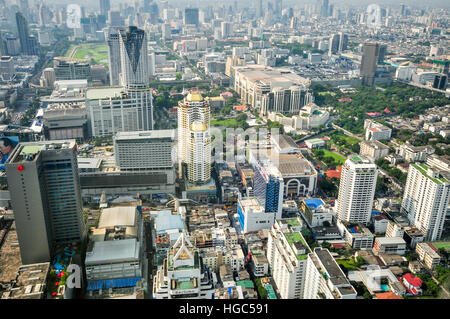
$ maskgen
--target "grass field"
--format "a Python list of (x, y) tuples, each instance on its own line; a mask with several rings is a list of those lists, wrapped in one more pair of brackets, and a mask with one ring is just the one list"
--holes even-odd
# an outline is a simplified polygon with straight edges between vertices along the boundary
[[(75, 54), (72, 58), (79, 59), (85, 59), (89, 60), (93, 59), (95, 64), (100, 64), (108, 67), (108, 50), (106, 44), (91, 43), (82, 44), (78, 45)], [(65, 55), (69, 57), (71, 53), (75, 46), (71, 46)]]
[(347, 159), (337, 154), (332, 152), (325, 149), (323, 149), (324, 153), (324, 157), (332, 157), (337, 162), (341, 164), (345, 164), (344, 163), (346, 160)]
[(447, 250), (450, 250), (450, 242), (446, 241), (448, 242), (433, 242), (432, 245), (438, 249), (443, 248)]
[(217, 121), (211, 121), (211, 126), (222, 126), (231, 128), (236, 126), (237, 124), (237, 123), (236, 119), (227, 119), (225, 120), (220, 120), (222, 121), (215, 120)]

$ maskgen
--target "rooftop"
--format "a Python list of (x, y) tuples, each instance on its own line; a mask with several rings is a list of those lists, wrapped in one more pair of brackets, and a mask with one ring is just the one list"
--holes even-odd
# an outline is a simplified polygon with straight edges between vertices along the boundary
[(321, 264), (325, 269), (328, 275), (328, 279), (331, 281), (334, 286), (339, 286), (349, 284), (349, 282), (339, 266), (331, 255), (328, 250), (324, 249), (315, 249), (314, 252), (319, 260)]
[(117, 226), (135, 226), (136, 222), (136, 207), (132, 206), (122, 206), (120, 207), (107, 208), (103, 209), (99, 221), (98, 228), (109, 228)]
[(156, 139), (169, 139), (174, 140), (175, 138), (175, 130), (169, 130), (171, 129), (167, 130), (162, 130), (142, 131), (122, 132), (118, 132), (115, 136), (115, 141), (128, 140), (135, 140)]
[(87, 89), (86, 94), (86, 99), (91, 100), (105, 99), (114, 98), (120, 97), (122, 92), (123, 92), (123, 88), (121, 87), (103, 87), (101, 88), (91, 88)]
[(135, 261), (139, 260), (139, 251), (140, 245), (138, 241), (134, 238), (132, 239), (119, 240), (107, 241), (100, 241), (94, 242), (92, 251), (86, 253), (86, 257), (85, 262), (86, 266), (102, 264), (109, 264), (122, 262), (129, 261)]

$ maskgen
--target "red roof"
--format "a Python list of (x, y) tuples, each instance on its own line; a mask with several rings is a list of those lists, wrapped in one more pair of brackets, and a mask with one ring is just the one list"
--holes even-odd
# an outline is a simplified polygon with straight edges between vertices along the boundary
[(332, 245), (331, 243), (332, 247), (337, 248), (339, 249), (344, 247), (344, 244), (336, 243), (332, 243)]
[(421, 287), (422, 285), (422, 280), (419, 278), (414, 276), (410, 273), (408, 273), (404, 275), (403, 278), (404, 279), (411, 285), (415, 287)]
[(337, 169), (335, 170), (329, 170), (326, 172), (326, 176), (329, 178), (337, 178), (339, 179), (341, 177), (342, 167), (337, 167)]
[(384, 112), (388, 114), (392, 112), (386, 107), (384, 111)]
[(243, 111), (247, 110), (247, 106), (245, 105), (236, 105), (232, 107), (237, 111)]
[(392, 292), (387, 292), (385, 293), (377, 293), (376, 295), (376, 299), (403, 299), (402, 297)]

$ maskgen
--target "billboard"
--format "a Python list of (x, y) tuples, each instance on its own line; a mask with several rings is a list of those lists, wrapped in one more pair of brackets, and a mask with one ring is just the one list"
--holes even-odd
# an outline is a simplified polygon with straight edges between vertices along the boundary
[(19, 142), (19, 137), (17, 136), (0, 136), (0, 153), (1, 157), (0, 166), (0, 170), (2, 171), (6, 170), (4, 165), (6, 162), (9, 156), (13, 151)]

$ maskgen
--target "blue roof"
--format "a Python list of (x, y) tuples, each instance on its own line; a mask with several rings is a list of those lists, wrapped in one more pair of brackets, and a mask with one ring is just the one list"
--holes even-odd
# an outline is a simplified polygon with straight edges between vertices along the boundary
[(381, 213), (378, 211), (372, 211), (371, 214), (374, 215), (378, 215)]
[(87, 289), (88, 291), (92, 290), (96, 290), (114, 288), (132, 287), (136, 286), (136, 283), (140, 281), (140, 277), (135, 277), (133, 278), (112, 279), (108, 280), (88, 281), (88, 285)]
[(184, 224), (180, 214), (172, 214), (172, 211), (168, 210), (164, 210), (157, 213), (155, 225), (156, 225), (156, 230), (158, 233), (162, 233), (170, 229), (175, 229), (184, 230)]
[(306, 199), (304, 200), (308, 207), (315, 208), (317, 208), (324, 204), (323, 200), (321, 199)]

